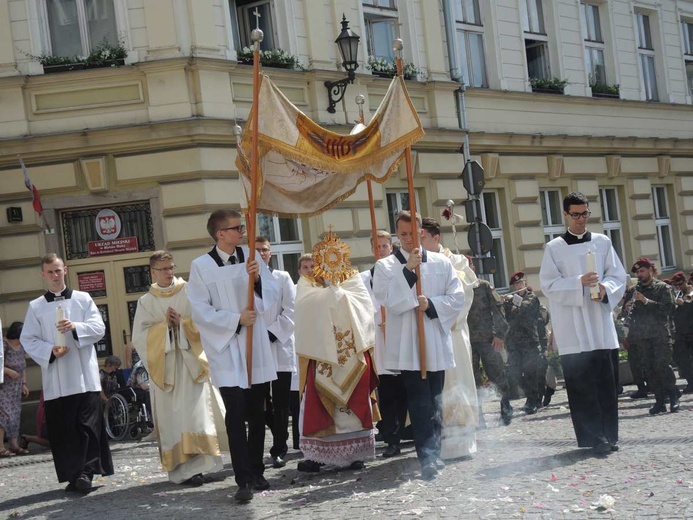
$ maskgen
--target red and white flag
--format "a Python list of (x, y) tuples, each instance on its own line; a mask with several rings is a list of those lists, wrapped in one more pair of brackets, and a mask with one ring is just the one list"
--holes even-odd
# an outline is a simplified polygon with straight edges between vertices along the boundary
[(24, 175), (24, 182), (26, 187), (32, 194), (32, 201), (33, 209), (42, 217), (43, 210), (39, 194), (36, 186), (32, 183), (27, 171), (26, 167), (20, 155), (19, 157), (18, 155), (21, 169)]

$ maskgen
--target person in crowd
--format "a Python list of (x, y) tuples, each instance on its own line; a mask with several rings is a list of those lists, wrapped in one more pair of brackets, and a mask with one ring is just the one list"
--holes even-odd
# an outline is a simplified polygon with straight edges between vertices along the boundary
[(106, 358), (104, 362), (104, 367), (99, 371), (102, 390), (101, 391), (101, 398), (104, 403), (106, 403), (111, 395), (115, 393), (120, 386), (117, 376), (117, 372), (122, 363), (119, 357), (112, 355)]
[(277, 379), (271, 382), (271, 387), (269, 400), (272, 406), (268, 408), (267, 420), (273, 439), (270, 455), (274, 469), (286, 466), (285, 458), (288, 451), (288, 434), (290, 411), (290, 397), (292, 376), (296, 371), (296, 357), (294, 343), (294, 305), (296, 288), (288, 272), (273, 268), (270, 264), (272, 255), (270, 240), (263, 236), (258, 236), (255, 241), (256, 250), (260, 257), (267, 266), (281, 291), (273, 307), (265, 310), (264, 317), (268, 327), (267, 332), (270, 340), (277, 369)]
[[(414, 433), (414, 441), (423, 479), (428, 480), (435, 479), (445, 463), (440, 458), (443, 411), (442, 397), (446, 370), (454, 368), (455, 363), (451, 331), (464, 307), (465, 297), (463, 287), (451, 263), (443, 254), (426, 252), (422, 247), (414, 247), (413, 217), (420, 223), (420, 217), (405, 211), (399, 213), (396, 222), (397, 235), (402, 246), (400, 250), (376, 263), (373, 290), (377, 301), (384, 306), (387, 315), (385, 335), (386, 342), (384, 368), (400, 371), (407, 393), (408, 410)], [(422, 318), (425, 343), (422, 362), (418, 334), (420, 318)], [(419, 278), (422, 293), (417, 294), (416, 284)], [(420, 267), (420, 279), (414, 271)]]
[(59, 482), (68, 482), (66, 491), (89, 492), (92, 488), (93, 475), (112, 475), (114, 471), (104, 419), (98, 363), (95, 345), (105, 335), (105, 326), (98, 308), (88, 293), (70, 289), (64, 284), (68, 268), (57, 254), (51, 253), (41, 259), (41, 275), (49, 289), (44, 295), (30, 302), (20, 340), (27, 352), (41, 367), (46, 418), (54, 464)]
[[(8, 329), (3, 341), (4, 359), (4, 366), (2, 370), (4, 374), (4, 383), (0, 384), (0, 457), (8, 457), (16, 455), (26, 455), (30, 452), (19, 445), (21, 406), (22, 397), (26, 397), (30, 394), (26, 382), (26, 355), (20, 340), (23, 324), (22, 322), (13, 322)], [(8, 440), (8, 447), (3, 443), (6, 436)]]
[(330, 231), (313, 249), (314, 268), (310, 277), (302, 276), (298, 281), (295, 310), (296, 353), (299, 357), (300, 375), (299, 389), (302, 393), (300, 448), (306, 458), (298, 464), (298, 471), (317, 472), (322, 464), (328, 464), (362, 470), (365, 461), (375, 456), (374, 420), (378, 415), (373, 396), (378, 382), (371, 356), (375, 338), (374, 311), (370, 296), (358, 272), (351, 268), (348, 246)]
[[(474, 297), (467, 317), (472, 353), (472, 366), (477, 389), (482, 388), (482, 367), (488, 378), (500, 394), (500, 414), (501, 422), (505, 425), (509, 425), (512, 420), (514, 411), (510, 401), (510, 388), (507, 377), (505, 362), (501, 354), (505, 347), (505, 337), (508, 326), (503, 311), (503, 305), (500, 297), (487, 280), (479, 279), (478, 284), (474, 289)], [(479, 409), (479, 428), (485, 428), (481, 397), (478, 397)], [(474, 269), (472, 261), (469, 268)]]
[(147, 294), (140, 297), (134, 319), (132, 340), (141, 356), (141, 361), (136, 364), (143, 363), (149, 376), (147, 384), (152, 397), (151, 402), (156, 409), (155, 414), (159, 438), (161, 465), (172, 483), (199, 486), (210, 480), (210, 476), (203, 474), (222, 470), (221, 448), (217, 432), (220, 427), (223, 439), (223, 406), (221, 398), (209, 382), (209, 364), (203, 351), (198, 330), (192, 320), (190, 305), (187, 296), (187, 282), (175, 276), (174, 257), (169, 251), (159, 250), (151, 254), (149, 261), (152, 283)]
[(474, 376), (467, 318), (474, 296), (474, 289), (479, 282), (465, 255), (454, 254), (440, 243), (441, 235), (440, 225), (435, 219), (425, 216), (422, 220), (422, 233), (421, 244), (427, 251), (441, 253), (450, 260), (461, 283), (465, 294), (465, 303), (451, 332), (456, 368), (446, 370), (443, 394), (443, 426), (441, 444), (441, 458), (445, 460), (470, 456), (477, 451), (476, 440), (476, 430), (478, 423), (479, 409)]
[(510, 275), (510, 282), (513, 292), (504, 302), (505, 317), (508, 323), (508, 330), (506, 334), (505, 343), (508, 354), (508, 374), (510, 380), (519, 383), (526, 397), (526, 402), (522, 409), (529, 415), (535, 414), (542, 405), (545, 387), (546, 361), (545, 355), (546, 345), (546, 333), (545, 324), (541, 314), (541, 305), (539, 299), (527, 285), (525, 273), (521, 271), (516, 271)]
[[(199, 330), (203, 347), (209, 361), (212, 383), (219, 388), (226, 410), (225, 421), (235, 479), (238, 487), (234, 497), (238, 502), (247, 502), (253, 498), (253, 490), (266, 490), (271, 486), (264, 476), (263, 456), (265, 435), (264, 404), (271, 382), (277, 378), (275, 362), (263, 315), (265, 310), (271, 308), (278, 297), (277, 285), (265, 263), (249, 259), (249, 248), (241, 245), (245, 230), (241, 214), (234, 210), (215, 210), (207, 221), (207, 230), (216, 245), (207, 253), (195, 259), (191, 264), (188, 294), (192, 309), (193, 321)], [(253, 329), (250, 341), (252, 356), (252, 374), (248, 375), (246, 352), (249, 327)], [(254, 305), (249, 309), (248, 282), (254, 290)]]
[(674, 302), (675, 306), (673, 318), (675, 329), (675, 338), (673, 354), (673, 358), (678, 368), (680, 377), (686, 379), (687, 385), (682, 392), (685, 394), (693, 393), (693, 287), (686, 278), (683, 272), (678, 272), (671, 278), (671, 284), (674, 290)]
[(36, 413), (36, 435), (26, 434), (22, 434), (20, 437), (20, 445), (23, 449), (27, 449), (30, 443), (34, 443), (44, 447), (50, 448), (50, 443), (48, 439), (48, 433), (46, 425), (43, 391), (40, 391), (39, 402)]
[[(406, 390), (401, 377), (397, 373), (384, 368), (385, 337), (384, 333), (386, 317), (383, 312), (383, 308), (375, 299), (373, 292), (373, 281), (374, 267), (361, 273), (362, 280), (371, 297), (374, 309), (375, 331), (375, 347), (373, 351), (373, 357), (379, 380), (377, 392), (378, 398), (378, 405), (381, 415), (381, 420), (376, 424), (380, 436), (387, 446), (381, 455), (385, 458), (389, 458), (399, 455), (401, 451), (400, 444), (407, 417), (407, 409)], [(371, 247), (374, 255), (378, 258), (384, 258), (392, 254), (392, 238), (390, 233), (384, 230), (377, 230), (375, 244), (371, 236)]]
[(618, 339), (611, 313), (625, 292), (626, 273), (607, 235), (589, 232), (586, 227), (590, 213), (588, 200), (582, 193), (570, 192), (563, 200), (563, 210), (567, 225), (567, 232), (546, 244), (539, 275), (542, 291), (549, 301), (554, 343), (559, 353), (564, 375), (573, 425), (579, 447), (591, 447), (596, 455), (602, 456), (618, 449), (618, 412), (616, 371), (615, 367), (618, 363)]
[(668, 286), (663, 282), (655, 278), (654, 265), (648, 258), (638, 258), (630, 270), (638, 277), (638, 283), (631, 299), (624, 304), (626, 312), (630, 313), (630, 321), (627, 337), (630, 353), (634, 348), (640, 351), (647, 381), (655, 396), (655, 403), (649, 410), (650, 415), (656, 415), (667, 411), (665, 403), (669, 402), (671, 412), (677, 412), (679, 408), (679, 396), (674, 372), (671, 366), (672, 358), (672, 340), (669, 322), (674, 310), (674, 301)]

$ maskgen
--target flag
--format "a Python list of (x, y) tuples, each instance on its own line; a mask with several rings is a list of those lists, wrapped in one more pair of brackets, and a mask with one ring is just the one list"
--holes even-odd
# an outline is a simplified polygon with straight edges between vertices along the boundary
[(40, 198), (38, 191), (36, 187), (31, 181), (28, 174), (26, 167), (20, 155), (19, 157), (18, 155), (21, 168), (24, 175), (24, 182), (26, 187), (32, 194), (32, 201), (33, 209), (42, 217), (43, 210)]
[[(404, 155), (404, 150), (423, 137), (424, 131), (401, 77), (395, 77), (370, 123), (355, 133), (343, 135), (324, 129), (311, 120), (287, 99), (268, 77), (261, 75), (258, 117), (258, 153), (259, 161), (257, 195), (257, 212), (285, 217), (305, 217), (321, 213), (348, 197), (355, 191), (359, 183), (367, 179), (383, 184), (396, 169)], [(252, 118), (252, 110), (238, 148), (237, 164), (243, 188), (242, 208), (247, 209), (251, 190)]]

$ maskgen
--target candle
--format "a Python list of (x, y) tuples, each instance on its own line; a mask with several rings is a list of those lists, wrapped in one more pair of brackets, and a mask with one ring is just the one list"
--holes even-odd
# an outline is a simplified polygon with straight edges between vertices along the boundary
[[(57, 332), (56, 345), (58, 347), (66, 347), (66, 340), (64, 332)], [(64, 310), (61, 304), (56, 309), (56, 326), (60, 321), (64, 319)]]
[[(586, 255), (586, 264), (587, 272), (597, 272), (596, 263), (596, 257), (593, 251), (588, 251)], [(594, 300), (600, 300), (599, 291), (599, 285), (589, 287), (591, 298)]]

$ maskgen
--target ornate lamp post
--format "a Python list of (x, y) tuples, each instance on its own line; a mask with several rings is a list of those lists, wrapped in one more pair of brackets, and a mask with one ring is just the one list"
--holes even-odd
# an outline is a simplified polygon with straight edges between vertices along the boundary
[(334, 82), (326, 81), (324, 83), (328, 90), (329, 106), (327, 110), (330, 113), (335, 113), (336, 104), (340, 102), (343, 98), (348, 84), (352, 84), (355, 78), (355, 71), (358, 67), (358, 49), (360, 37), (349, 28), (349, 23), (343, 13), (342, 25), (342, 29), (340, 34), (335, 41), (339, 48), (340, 54), (342, 58), (342, 67), (347, 71), (348, 77)]

